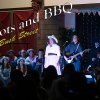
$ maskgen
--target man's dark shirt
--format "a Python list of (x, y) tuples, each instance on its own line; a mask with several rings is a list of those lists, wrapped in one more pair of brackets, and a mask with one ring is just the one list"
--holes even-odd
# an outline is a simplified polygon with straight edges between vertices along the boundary
[[(70, 55), (73, 55), (78, 53), (82, 51), (82, 49), (80, 45), (81, 44), (76, 43), (78, 44), (74, 44), (73, 42), (71, 43), (65, 48), (64, 54), (65, 56), (67, 52), (70, 52)], [(79, 45), (79, 46), (78, 47), (78, 45)]]

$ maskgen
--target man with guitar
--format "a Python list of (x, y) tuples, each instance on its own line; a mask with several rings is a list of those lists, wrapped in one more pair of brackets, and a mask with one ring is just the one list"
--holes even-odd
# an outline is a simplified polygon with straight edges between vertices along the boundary
[(70, 63), (74, 63), (73, 64), (75, 68), (75, 71), (80, 72), (81, 70), (81, 59), (83, 54), (81, 45), (80, 44), (79, 39), (77, 35), (73, 35), (71, 43), (65, 48), (64, 53), (64, 59), (66, 63), (66, 64)]

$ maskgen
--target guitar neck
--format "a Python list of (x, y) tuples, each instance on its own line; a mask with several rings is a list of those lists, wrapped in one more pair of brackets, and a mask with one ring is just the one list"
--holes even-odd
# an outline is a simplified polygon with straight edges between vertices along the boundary
[[(78, 54), (79, 56), (81, 52), (80, 52), (76, 54), (71, 57), (74, 58), (78, 56)], [(86, 50), (82, 51), (82, 53), (89, 51), (91, 49), (84, 49)]]
[(71, 57), (74, 58), (78, 56), (79, 54), (80, 56), (80, 52), (76, 54)]

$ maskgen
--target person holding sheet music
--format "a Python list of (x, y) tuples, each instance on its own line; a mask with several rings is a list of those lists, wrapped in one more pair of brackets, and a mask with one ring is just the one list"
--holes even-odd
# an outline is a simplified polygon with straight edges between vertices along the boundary
[[(77, 35), (73, 35), (71, 43), (68, 45), (67, 46), (66, 48), (65, 46), (64, 55), (65, 64), (72, 63), (73, 63), (74, 67), (75, 67), (75, 71), (80, 72), (81, 70), (81, 59), (83, 54), (81, 45), (79, 41), (79, 39)], [(71, 62), (68, 61), (71, 60)], [(75, 55), (75, 56), (74, 57), (74, 55)]]

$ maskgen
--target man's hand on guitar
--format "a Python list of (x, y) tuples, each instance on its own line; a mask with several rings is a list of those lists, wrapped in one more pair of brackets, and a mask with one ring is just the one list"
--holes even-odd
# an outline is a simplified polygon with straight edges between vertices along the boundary
[(73, 59), (73, 56), (70, 56), (68, 59), (65, 55), (64, 58), (65, 59), (67, 63), (71, 63)]
[(64, 57), (64, 58), (67, 62), (68, 59), (70, 59), (65, 56)]

